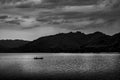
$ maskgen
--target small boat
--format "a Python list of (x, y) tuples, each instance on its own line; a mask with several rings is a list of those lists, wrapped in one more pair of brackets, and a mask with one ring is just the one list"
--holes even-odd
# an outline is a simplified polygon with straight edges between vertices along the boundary
[(34, 59), (41, 59), (41, 60), (45, 58), (41, 57), (34, 57)]

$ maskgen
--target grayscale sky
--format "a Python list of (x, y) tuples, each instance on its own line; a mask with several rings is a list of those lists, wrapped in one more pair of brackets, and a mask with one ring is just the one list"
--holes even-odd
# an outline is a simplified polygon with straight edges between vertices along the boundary
[[(120, 8), (120, 1), (118, 0), (0, 0), (0, 39), (16, 39), (33, 40), (43, 36), (52, 35), (60, 33), (65, 33), (73, 31), (73, 32), (78, 31), (80, 31), (86, 33), (86, 34), (96, 32), (94, 31), (99, 31), (112, 35), (116, 33), (120, 32)], [(8, 17), (3, 19), (3, 16), (8, 16)]]

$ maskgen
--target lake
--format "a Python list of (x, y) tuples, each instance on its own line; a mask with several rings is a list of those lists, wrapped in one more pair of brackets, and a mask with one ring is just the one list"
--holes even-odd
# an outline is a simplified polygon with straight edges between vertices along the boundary
[[(21, 79), (30, 80), (38, 80), (36, 79), (43, 80), (77, 80), (75, 79), (82, 80), (119, 80), (120, 68), (120, 55), (116, 53), (110, 54), (104, 54), (106, 53), (100, 54), (70, 54), (58, 53), (54, 54), (48, 53), (50, 54), (44, 54), (40, 53), (38, 54), (34, 53), (28, 54), (19, 53), (13, 54), (8, 53), (2, 54), (1, 52), (0, 57), (0, 79), (3, 80), (7, 79), (10, 80), (23, 80)], [(44, 57), (44, 59), (32, 59), (35, 57)]]

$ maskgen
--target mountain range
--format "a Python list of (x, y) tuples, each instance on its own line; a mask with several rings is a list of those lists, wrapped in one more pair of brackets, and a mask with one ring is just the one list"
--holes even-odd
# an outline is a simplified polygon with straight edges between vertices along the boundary
[(17, 40), (9, 41), (10, 40), (3, 41), (5, 40), (0, 41), (0, 50), (1, 48), (0, 52), (14, 52), (27, 53), (25, 52), (30, 53), (34, 53), (32, 52), (38, 53), (42, 52), (51, 53), (59, 53), (63, 52), (68, 53), (79, 53), (83, 52), (82, 53), (86, 52), (90, 53), (88, 52), (120, 52), (120, 33), (116, 34), (112, 36), (104, 34), (105, 33), (97, 32), (89, 34), (85, 34), (80, 32), (74, 32), (76, 33), (71, 32), (69, 33), (62, 33), (54, 35), (43, 37), (40, 38), (33, 41), (16, 41)]
[(19, 40), (0, 40), (0, 45), (7, 48), (13, 48), (21, 46), (26, 44), (30, 42), (29, 41)]

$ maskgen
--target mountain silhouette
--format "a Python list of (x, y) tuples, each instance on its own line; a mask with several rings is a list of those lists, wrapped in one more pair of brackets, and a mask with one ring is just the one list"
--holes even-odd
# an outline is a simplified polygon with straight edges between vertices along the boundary
[(19, 47), (28, 43), (30, 41), (17, 40), (0, 40), (0, 46), (7, 48), (12, 48)]
[[(67, 33), (65, 34), (63, 33), (50, 36), (43, 37), (33, 41), (19, 48), (19, 51), (24, 52), (118, 52), (117, 48), (118, 50), (120, 47), (119, 40), (120, 42), (119, 38), (120, 40), (120, 34), (118, 34), (111, 36), (105, 34), (100, 32), (96, 32), (91, 34), (86, 34), (79, 32), (74, 33), (70, 32), (72, 33)], [(114, 49), (115, 48), (117, 49)]]
[(116, 34), (112, 36), (112, 39), (111, 42), (112, 40), (110, 50), (114, 52), (120, 52), (120, 33), (119, 33), (117, 34)]
[(63, 33), (51, 36), (43, 37), (33, 41), (34, 42), (29, 42), (31, 43), (24, 45), (26, 46), (22, 46), (22, 50), (29, 51), (27, 52), (31, 51), (38, 52), (36, 51), (49, 52), (50, 51), (51, 52), (55, 52), (64, 51), (62, 52), (69, 50), (73, 51), (72, 50), (72, 49), (75, 50), (79, 49), (79, 47), (84, 43), (82, 42), (86, 40), (83, 39), (87, 39), (86, 38), (85, 34), (84, 34), (80, 32), (75, 33), (75, 34), (71, 32), (72, 33), (65, 34)]
[[(120, 33), (118, 33), (112, 36), (108, 35), (105, 34), (101, 32), (97, 32), (89, 34), (85, 34), (80, 32), (71, 32), (69, 33), (62, 33), (54, 35), (42, 37), (37, 39), (33, 41), (17, 41), (19, 42), (12, 40), (14, 41), (5, 41), (6, 43), (3, 43), (4, 41), (0, 41), (0, 45), (2, 44), (2, 47), (1, 45), (0, 48), (2, 53), (3, 52), (10, 52), (27, 53), (25, 52), (30, 53), (38, 53), (42, 52), (49, 53), (62, 53), (60, 52), (69, 53), (84, 53), (89, 52), (87, 53), (92, 52), (120, 52)], [(15, 45), (13, 46), (9, 47), (13, 44)], [(10, 45), (8, 45), (6, 44), (9, 43)], [(5, 44), (8, 46), (3, 45), (3, 44)], [(12, 42), (13, 43), (10, 43), (8, 42)], [(5, 50), (7, 51), (4, 51)]]
[(89, 39), (86, 44), (86, 47), (99, 47), (108, 46), (111, 42), (111, 36), (104, 34), (100, 32), (96, 32), (88, 35)]

